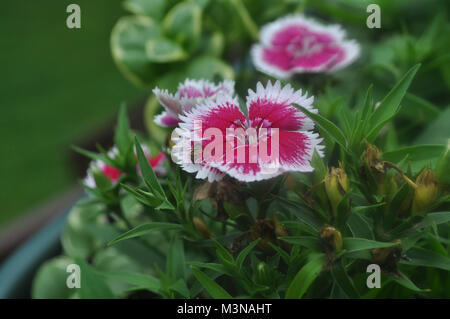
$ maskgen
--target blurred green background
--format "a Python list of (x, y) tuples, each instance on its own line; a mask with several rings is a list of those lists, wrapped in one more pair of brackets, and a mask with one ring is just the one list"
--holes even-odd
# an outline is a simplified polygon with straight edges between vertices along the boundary
[[(140, 92), (124, 79), (115, 66), (110, 54), (109, 38), (113, 25), (123, 13), (120, 0), (41, 0), (37, 1), (16, 0), (6, 3), (0, 11), (0, 59), (1, 63), (0, 98), (0, 139), (1, 143), (0, 186), (0, 226), (18, 217), (36, 205), (63, 192), (76, 182), (71, 168), (68, 164), (70, 145), (86, 136), (97, 127), (115, 115), (121, 101), (129, 101), (139, 96)], [(81, 29), (67, 29), (66, 24), (66, 8), (71, 2), (81, 6)]]

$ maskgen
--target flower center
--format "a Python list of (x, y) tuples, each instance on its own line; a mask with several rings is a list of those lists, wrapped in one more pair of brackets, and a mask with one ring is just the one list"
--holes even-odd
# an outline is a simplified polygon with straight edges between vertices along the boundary
[(298, 35), (292, 39), (291, 43), (287, 45), (286, 50), (295, 58), (303, 57), (304, 56), (309, 57), (314, 54), (323, 50), (324, 46), (322, 43), (320, 43), (314, 35), (310, 35), (304, 36)]

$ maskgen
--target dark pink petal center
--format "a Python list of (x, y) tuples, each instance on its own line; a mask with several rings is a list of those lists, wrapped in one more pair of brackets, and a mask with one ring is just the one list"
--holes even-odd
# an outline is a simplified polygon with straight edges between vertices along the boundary
[(299, 67), (308, 70), (314, 69), (320, 67), (327, 69), (331, 68), (336, 64), (342, 61), (345, 57), (345, 50), (338, 46), (336, 42), (329, 34), (311, 31), (305, 26), (292, 25), (285, 28), (274, 35), (271, 44), (272, 46), (263, 49), (263, 58), (265, 62), (276, 66), (286, 71)]

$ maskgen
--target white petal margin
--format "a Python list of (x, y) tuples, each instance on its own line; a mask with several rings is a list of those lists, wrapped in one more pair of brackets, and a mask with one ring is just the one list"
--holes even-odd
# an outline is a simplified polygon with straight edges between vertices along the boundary
[(292, 104), (300, 105), (312, 113), (318, 113), (318, 110), (313, 108), (314, 96), (309, 97), (307, 92), (303, 93), (301, 89), (296, 91), (288, 84), (281, 88), (281, 82), (277, 80), (274, 84), (269, 80), (265, 88), (261, 82), (257, 82), (256, 92), (250, 89), (248, 91), (247, 99), (246, 101), (247, 109), (250, 109), (250, 104), (260, 98), (266, 99), (274, 103), (289, 104), (299, 112), (304, 119), (302, 119), (303, 123), (302, 130), (312, 130), (314, 127), (314, 122)]
[(346, 31), (341, 28), (341, 26), (336, 24), (332, 25), (325, 25), (312, 18), (308, 18), (301, 14), (291, 14), (293, 15), (288, 15), (265, 25), (261, 28), (260, 35), (261, 43), (265, 46), (272, 46), (272, 40), (275, 35), (280, 31), (290, 26), (294, 26), (298, 25), (305, 26), (311, 31), (324, 32), (328, 34), (333, 36), (336, 41), (340, 41), (344, 39), (346, 35)]
[(345, 58), (330, 69), (329, 68), (328, 72), (333, 72), (343, 68), (349, 65), (355, 61), (360, 55), (361, 49), (359, 44), (354, 40), (349, 40), (340, 43), (340, 47), (345, 49)]
[(273, 76), (280, 79), (288, 79), (293, 74), (292, 70), (285, 71), (278, 67), (274, 65), (267, 63), (263, 58), (264, 46), (260, 44), (254, 44), (251, 50), (251, 54), (253, 63), (256, 69), (263, 73)]
[(152, 90), (155, 95), (162, 106), (168, 111), (169, 111), (174, 114), (180, 114), (182, 111), (182, 107), (181, 105), (178, 97), (170, 93), (169, 93), (167, 89), (163, 90), (162, 90), (157, 87)]
[(309, 141), (308, 145), (306, 148), (306, 155), (302, 160), (306, 163), (302, 164), (280, 164), (283, 171), (286, 172), (290, 171), (295, 172), (311, 172), (315, 170), (311, 165), (311, 160), (315, 150), (321, 158), (324, 156), (323, 148), (324, 150), (325, 146), (320, 144), (323, 140), (323, 138), (320, 138), (318, 133), (315, 133), (311, 131), (299, 131), (297, 132), (307, 136)]

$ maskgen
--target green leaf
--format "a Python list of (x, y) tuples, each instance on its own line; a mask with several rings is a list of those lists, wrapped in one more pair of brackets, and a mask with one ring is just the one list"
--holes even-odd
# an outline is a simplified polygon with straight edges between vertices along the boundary
[(201, 31), (202, 12), (200, 6), (193, 2), (180, 2), (171, 9), (163, 20), (163, 27), (166, 35), (182, 45), (193, 49), (198, 42)]
[(160, 284), (160, 280), (152, 276), (138, 273), (119, 272), (99, 271), (98, 274), (99, 275), (109, 279), (114, 279), (122, 281), (134, 286), (146, 289), (159, 294)]
[(306, 292), (310, 286), (321, 272), (322, 267), (324, 260), (324, 254), (314, 256), (307, 264), (304, 265), (299, 271), (290, 284), (286, 292), (285, 299), (300, 299)]
[(314, 149), (313, 155), (311, 161), (311, 165), (314, 169), (314, 182), (317, 183), (321, 181), (325, 178), (326, 171), (326, 167), (324, 161), (319, 155), (316, 149)]
[(450, 174), (448, 173), (450, 170), (450, 139), (447, 140), (447, 145), (445, 150), (438, 161), (437, 167), (436, 169), (436, 173), (438, 180), (441, 184), (445, 184), (450, 185)]
[(185, 263), (184, 246), (182, 241), (179, 236), (174, 236), (171, 241), (169, 247), (167, 258), (167, 274), (173, 279), (185, 279)]
[(80, 274), (81, 280), (79, 292), (79, 297), (82, 299), (110, 299), (114, 298), (114, 297), (110, 288), (107, 284), (103, 277), (98, 275), (99, 272), (82, 259), (78, 257), (75, 261), (80, 267)]
[(185, 59), (188, 57), (186, 53), (182, 47), (177, 43), (167, 38), (163, 37), (158, 37), (147, 40), (145, 45), (146, 51), (146, 55), (149, 61), (156, 63), (164, 63), (180, 61)]
[(70, 274), (66, 271), (68, 265), (75, 263), (73, 259), (65, 256), (60, 256), (55, 258), (48, 260), (41, 265), (35, 275), (32, 284), (31, 294), (32, 298), (41, 299), (63, 299), (70, 298), (76, 289), (72, 289), (68, 288), (66, 283), (67, 279)]
[(236, 260), (237, 265), (239, 269), (241, 269), (246, 257), (251, 251), (257, 245), (261, 238), (258, 238), (258, 239), (249, 244), (247, 247), (240, 252)]
[(309, 111), (298, 104), (298, 108), (316, 123), (318, 127), (327, 132), (329, 136), (345, 150), (347, 146), (347, 141), (345, 136), (343, 132), (333, 123), (319, 114), (313, 113)]
[(213, 81), (217, 77), (224, 79), (234, 79), (234, 72), (232, 68), (226, 63), (220, 59), (212, 56), (200, 56), (189, 63), (186, 69), (186, 76), (193, 78), (200, 79), (207, 79)]
[(354, 236), (358, 238), (372, 239), (375, 237), (374, 236), (371, 225), (369, 223), (362, 215), (363, 214), (354, 213), (349, 215), (349, 217), (347, 221), (347, 224), (351, 231)]
[(130, 129), (126, 111), (126, 105), (122, 105), (119, 112), (118, 119), (118, 123), (115, 134), (114, 139), (116, 145), (121, 155), (128, 155), (128, 153), (131, 153), (132, 147), (132, 141), (130, 137)]
[(217, 272), (221, 274), (228, 273), (222, 264), (215, 263), (211, 263), (193, 262), (188, 262), (189, 265), (199, 268), (203, 268), (212, 270)]
[(114, 239), (108, 243), (108, 247), (109, 246), (121, 241), (137, 237), (143, 236), (155, 231), (176, 230), (182, 230), (182, 225), (172, 223), (156, 222), (146, 224), (140, 225), (122, 234)]
[(407, 251), (407, 255), (410, 260), (401, 260), (400, 263), (411, 265), (429, 267), (437, 268), (445, 270), (450, 272), (450, 258), (443, 256), (432, 251), (417, 247), (413, 247)]
[(377, 136), (380, 131), (389, 120), (399, 111), (401, 102), (416, 73), (420, 67), (420, 63), (411, 68), (386, 96), (381, 102), (377, 109), (373, 112), (370, 118), (369, 124), (369, 128), (371, 128), (366, 137), (369, 142), (373, 142), (373, 141)]
[(391, 162), (398, 163), (408, 155), (408, 160), (411, 164), (411, 168), (413, 172), (417, 172), (422, 169), (426, 165), (431, 165), (435, 167), (439, 158), (445, 150), (445, 145), (416, 145), (402, 148), (392, 151), (383, 153), (383, 159)]
[(196, 278), (208, 293), (215, 299), (232, 299), (232, 296), (227, 292), (213, 280), (206, 275), (202, 272), (193, 266), (191, 266), (192, 273), (193, 273)]
[(289, 236), (287, 237), (281, 237), (280, 239), (289, 243), (298, 245), (312, 249), (316, 251), (320, 251), (321, 249), (320, 245), (319, 240), (317, 237), (309, 236)]
[(216, 245), (216, 253), (219, 259), (226, 269), (233, 271), (236, 267), (236, 263), (233, 257), (229, 251), (229, 250), (224, 247), (216, 240), (214, 240), (214, 241)]
[(179, 279), (174, 283), (170, 285), (169, 285), (168, 289), (171, 291), (177, 292), (178, 293), (185, 298), (190, 298), (190, 293), (185, 281), (183, 279)]
[(81, 154), (95, 161), (97, 161), (97, 160), (105, 163), (111, 166), (116, 167), (117, 167), (117, 164), (109, 158), (105, 156), (92, 152), (82, 149), (76, 146), (72, 145), (72, 149)]
[(121, 187), (125, 189), (126, 191), (135, 196), (136, 199), (143, 204), (152, 207), (156, 207), (161, 204), (161, 200), (157, 198), (152, 194), (147, 192), (144, 192), (139, 189), (135, 190), (132, 188), (126, 185), (127, 184), (120, 183)]
[(400, 272), (401, 277), (397, 277), (397, 276), (390, 277), (391, 279), (399, 284), (404, 287), (413, 291), (418, 292), (428, 292), (431, 290), (427, 289), (421, 289), (414, 284), (407, 276), (401, 273)]
[(135, 143), (139, 167), (142, 173), (143, 178), (147, 186), (155, 195), (157, 197), (165, 200), (166, 196), (146, 156), (136, 136), (135, 138)]
[(396, 243), (381, 242), (362, 238), (354, 238), (348, 237), (343, 239), (343, 247), (346, 251), (346, 253), (350, 253), (358, 251), (372, 249), (376, 248), (391, 247), (397, 245)]
[(359, 298), (359, 294), (356, 289), (352, 280), (349, 276), (342, 261), (335, 263), (331, 269), (332, 276), (334, 280), (334, 281), (339, 287), (344, 294), (349, 298), (356, 299), (354, 298)]

